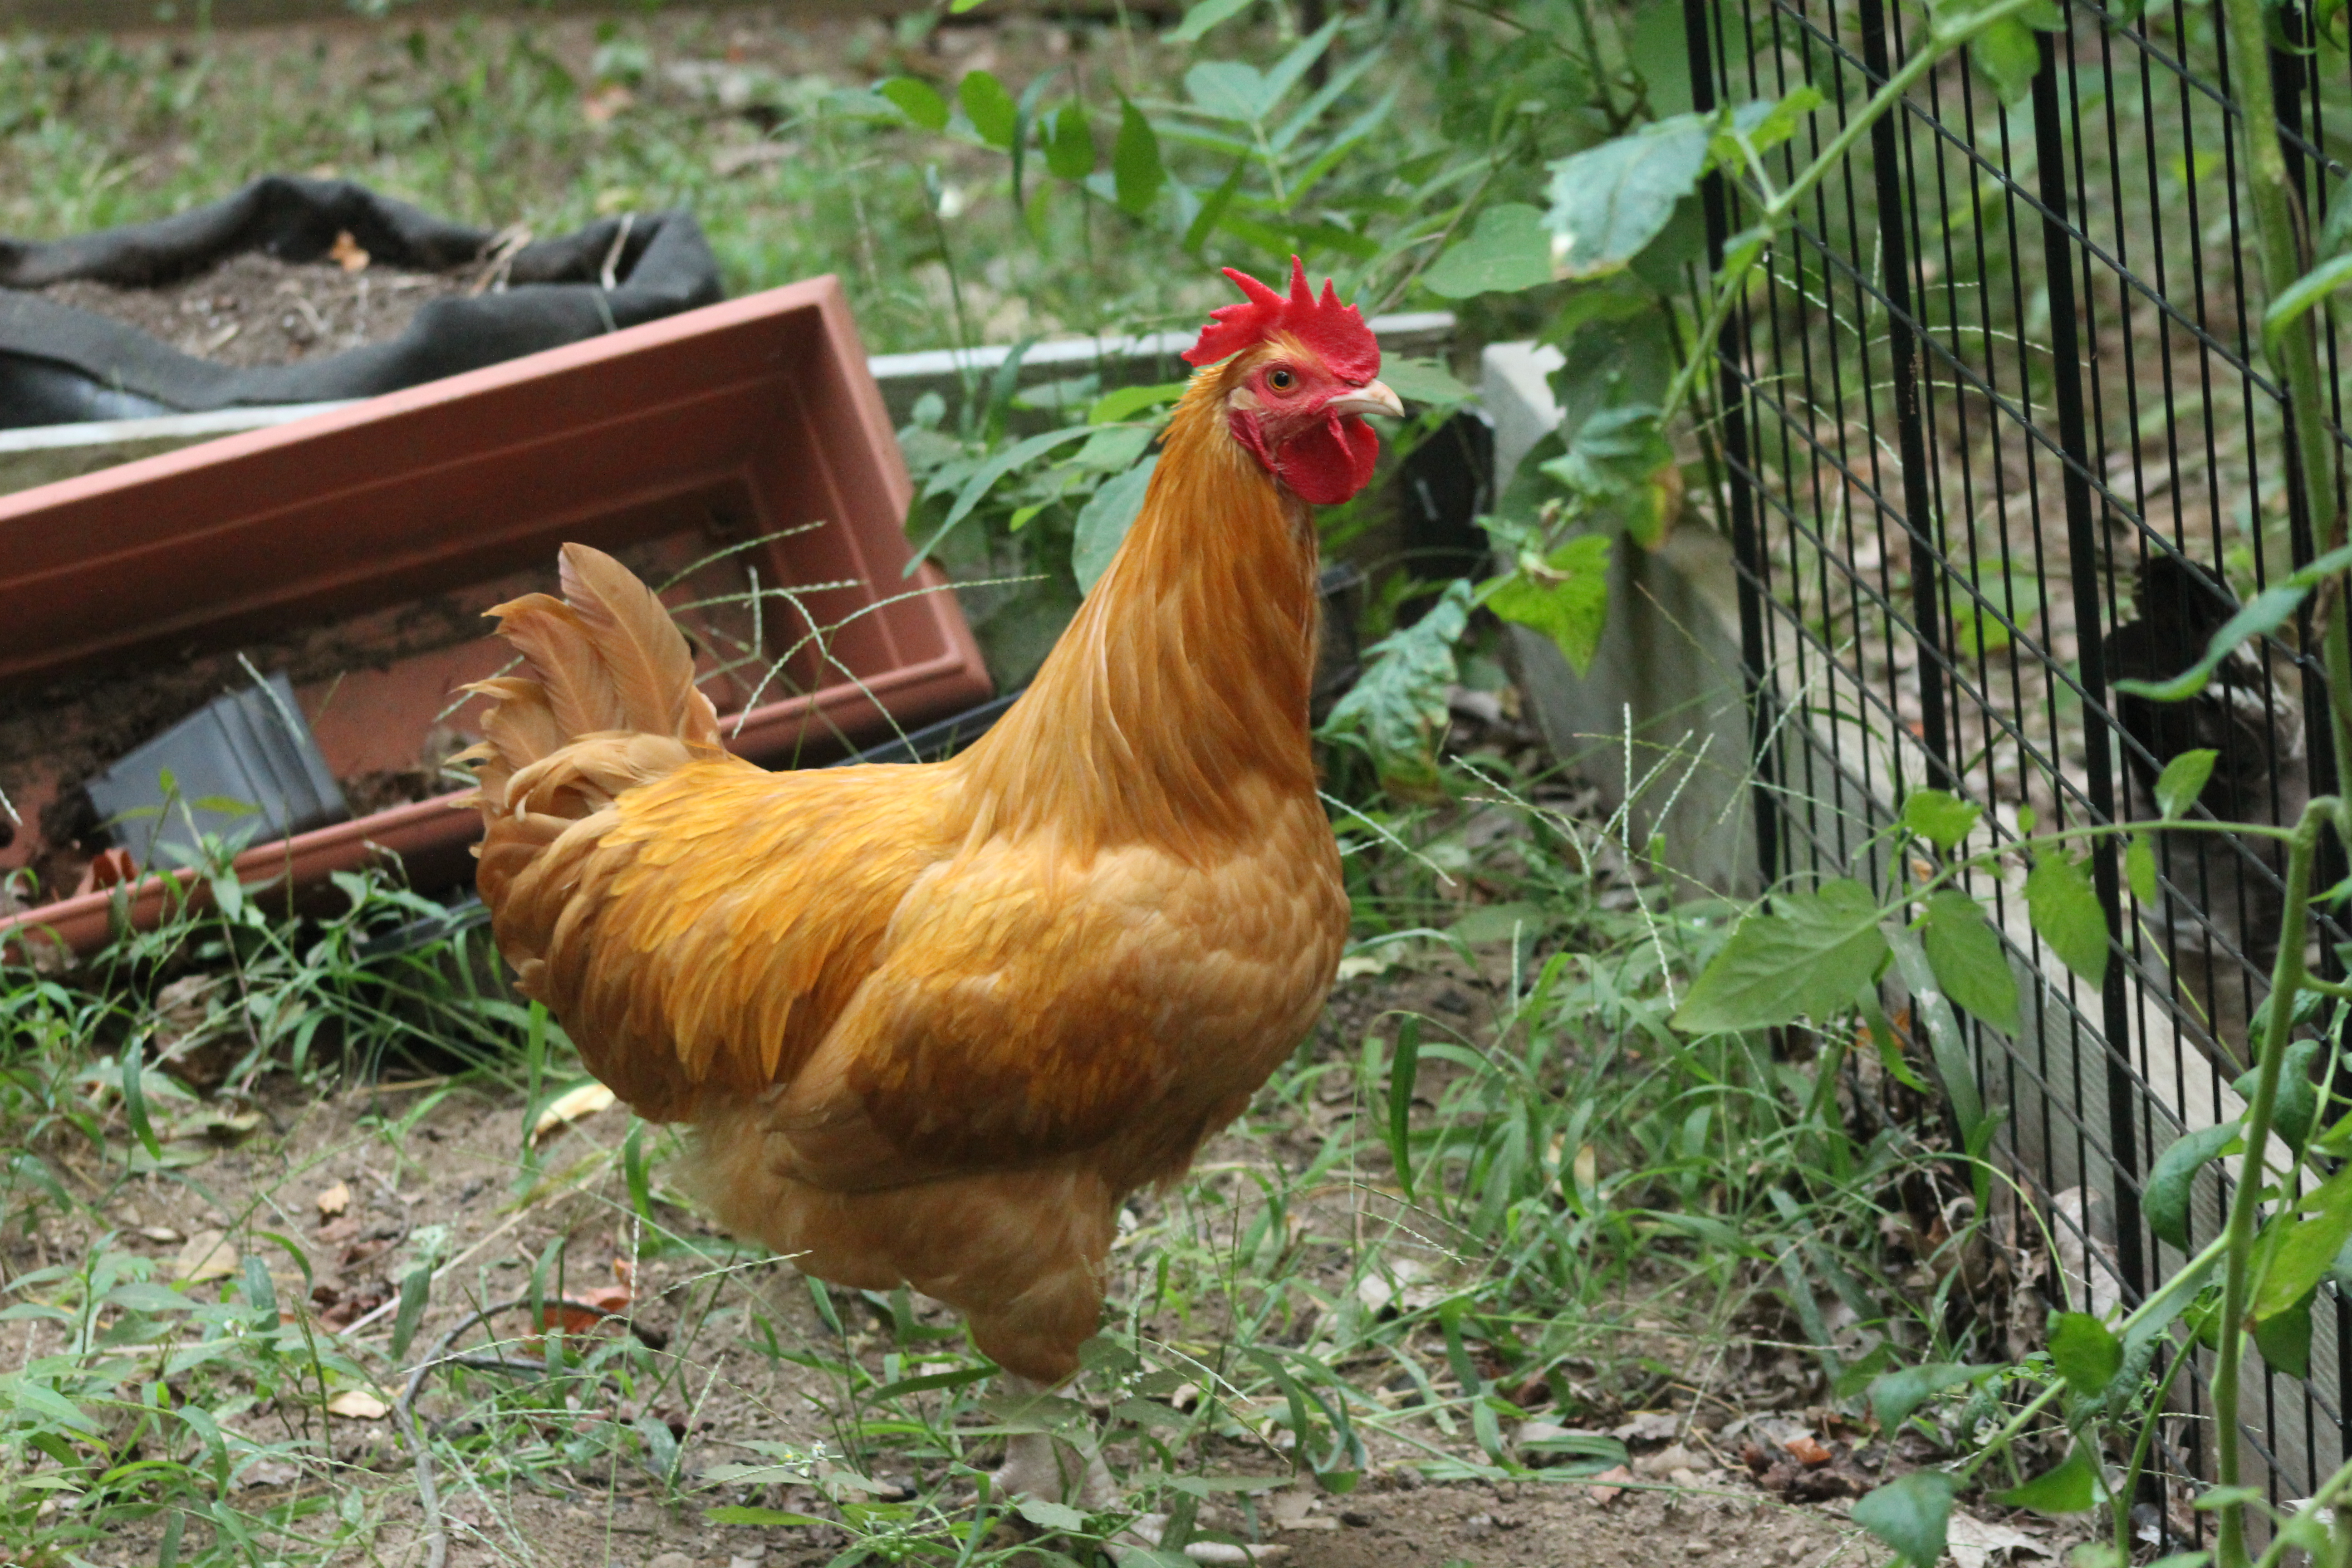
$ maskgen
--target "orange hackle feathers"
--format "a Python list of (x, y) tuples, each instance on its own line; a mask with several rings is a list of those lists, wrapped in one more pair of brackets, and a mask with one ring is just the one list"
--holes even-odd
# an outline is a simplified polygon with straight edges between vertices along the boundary
[(1227, 433), (1226, 400), (1253, 359), (1244, 348), (1197, 378), (1175, 413), (1142, 510), (1118, 552), (1024, 697), (988, 735), (950, 762), (770, 773), (725, 754), (686, 646), (655, 597), (608, 556), (566, 545), (562, 600), (533, 595), (497, 611), (525, 669), (476, 688), (492, 700), (477, 753), (486, 830), (478, 881), (520, 985), (559, 1016), (590, 1068), (643, 1116), (696, 1125), (688, 1184), (724, 1223), (838, 1282), (877, 1289), (908, 1283), (967, 1311), (977, 1344), (1008, 1369), (1051, 1383), (1068, 1373), (1100, 1310), (1103, 1264), (1125, 1194), (1179, 1173), (1309, 1029), (1328, 988), (1348, 922), (1336, 848), (1317, 793), (1306, 715), (1317, 625), (1315, 537), (1310, 517)]

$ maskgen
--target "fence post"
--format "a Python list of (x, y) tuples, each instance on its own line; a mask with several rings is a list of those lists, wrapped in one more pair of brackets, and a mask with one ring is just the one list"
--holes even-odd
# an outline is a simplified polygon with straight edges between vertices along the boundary
[[(2101, 540), (2094, 510), (2074, 273), (2074, 250), (2067, 222), (2066, 151), (2057, 79), (2056, 34), (2036, 32), (2041, 58), (2031, 86), (2046, 282), (2050, 305), (2054, 399), (2058, 416), (2062, 489), (2066, 517), (2084, 716), (2086, 792), (2098, 822), (2116, 822), (2113, 752), (2104, 651), (2105, 607), (2100, 590)], [(2102, 1018), (2119, 1274), (2134, 1294), (2146, 1289), (2139, 1206), (2134, 1080), (2126, 1058), (2132, 1037), (2116, 845), (2113, 837), (2101, 837), (2093, 849), (2094, 880), (2105, 918), (2111, 954), (2102, 989)]]
[[(1770, 749), (1774, 728), (1767, 690), (1763, 620), (1764, 562), (1757, 519), (1740, 353), (1748, 331), (1745, 306), (1731, 310), (1715, 345), (1719, 364), (1717, 418), (1737, 568), (1742, 670), (1750, 721), (1750, 755), (1759, 886), (1769, 892), (1778, 880), (1778, 807)], [(1693, 108), (1702, 114), (1715, 110), (1717, 100), (1708, 34), (1709, 0), (1684, 0), (1684, 17)], [(1710, 171), (1701, 184), (1709, 277), (1719, 274), (1728, 230), (1727, 190), (1721, 171)]]

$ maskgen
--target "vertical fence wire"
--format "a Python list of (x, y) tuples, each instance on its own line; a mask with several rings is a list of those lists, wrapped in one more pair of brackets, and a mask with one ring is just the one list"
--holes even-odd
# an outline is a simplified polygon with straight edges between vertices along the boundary
[[(1948, 787), (1982, 805), (1991, 843), (2014, 843), (2036, 824), (2085, 826), (2152, 817), (2154, 777), (2179, 752), (2205, 745), (2221, 753), (2199, 815), (2291, 823), (2312, 793), (2331, 789), (2311, 617), (2222, 670), (2204, 699), (2164, 708), (2114, 693), (2113, 680), (2177, 673), (2238, 604), (2314, 556), (2313, 509), (2294, 470), (2284, 396), (2259, 354), (2260, 294), (2242, 181), (2249, 134), (2278, 135), (2315, 234), (2343, 180), (2352, 120), (2352, 50), (2288, 0), (2269, 59), (2280, 124), (2245, 124), (2216, 9), (2173, 4), (2132, 19), (2071, 0), (2021, 100), (2008, 104), (1961, 58), (1939, 66), (1811, 193), (1719, 338), (1712, 426), (1739, 591), (1739, 636), (1752, 710), (1759, 858), (1768, 887), (1849, 875), (1894, 893), (1915, 873), (1886, 848), (1906, 791)], [(2268, 840), (2158, 832), (2153, 896), (2136, 897), (2110, 837), (2089, 858), (2111, 951), (2103, 985), (2073, 976), (2031, 931), (2016, 874), (1977, 881), (2022, 983), (2025, 1019), (2014, 1037), (1980, 1028), (1974, 1041), (1986, 1101), (2007, 1108), (1996, 1156), (2024, 1201), (2059, 1232), (2070, 1305), (2130, 1302), (2183, 1259), (2147, 1229), (2138, 1201), (2147, 1165), (2179, 1135), (2230, 1117), (2274, 951), (2283, 862)], [(1766, 163), (1775, 181), (1793, 179), (1905, 58), (1921, 25), (1897, 0), (1683, 0), (1696, 106), (1704, 110), (1815, 88), (1827, 105)], [(2352, 1391), (2352, 1313), (2324, 1286), (2308, 1376), (2252, 1378), (2239, 1419), (2278, 1504), (2303, 1497), (2343, 1459)], [(2186, 1505), (2212, 1463), (2202, 1368), (2178, 1380), (2146, 1509), (2150, 1540), (2194, 1543), (2203, 1523)], [(1710, 263), (1755, 217), (1756, 193), (1738, 173), (1710, 175), (1703, 195)], [(2322, 361), (2340, 501), (2346, 444), (2333, 322), (2322, 327)], [(2192, 1195), (2191, 1247), (2215, 1235), (2229, 1193), (2216, 1172)], [(2319, 960), (2335, 974), (2346, 932), (2323, 910)]]

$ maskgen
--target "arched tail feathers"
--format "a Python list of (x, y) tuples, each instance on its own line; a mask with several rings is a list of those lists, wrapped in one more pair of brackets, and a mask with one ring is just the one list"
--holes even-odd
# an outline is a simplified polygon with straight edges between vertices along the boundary
[(566, 543), (561, 552), (562, 598), (533, 593), (493, 608), (499, 632), (523, 658), (522, 673), (487, 679), (467, 689), (493, 700), (480, 720), (484, 740), (461, 758), (478, 763), (478, 789), (466, 803), (478, 805), (493, 826), (500, 817), (536, 816), (577, 819), (608, 804), (613, 795), (721, 747), (715, 708), (695, 684), (694, 659), (684, 637), (653, 592), (616, 559), (583, 544)]

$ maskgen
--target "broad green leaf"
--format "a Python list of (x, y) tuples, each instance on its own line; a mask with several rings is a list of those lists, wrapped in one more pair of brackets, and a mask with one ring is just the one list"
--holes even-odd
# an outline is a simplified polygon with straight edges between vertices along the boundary
[(1083, 1531), (1087, 1524), (1087, 1515), (1079, 1510), (1064, 1504), (1034, 1497), (1023, 1497), (1015, 1504), (1016, 1510), (1024, 1519), (1045, 1530), (1066, 1532)]
[(1903, 802), (1902, 816), (1906, 826), (1947, 854), (1962, 842), (1981, 816), (1981, 807), (1974, 802), (1965, 801), (1942, 789), (1923, 788), (1912, 791)]
[(1213, 27), (1248, 9), (1256, 0), (1197, 0), (1189, 9), (1178, 27), (1166, 36), (1170, 42), (1194, 43)]
[(1076, 521), (1072, 554), (1072, 566), (1082, 595), (1087, 594), (1109, 563), (1139, 511), (1159, 458), (1157, 453), (1147, 456), (1126, 473), (1104, 483), (1081, 509)]
[(2054, 848), (2041, 853), (2028, 876), (2025, 890), (2032, 927), (2067, 967), (2095, 987), (2103, 982), (2109, 956), (2105, 917), (2084, 865)]
[(2209, 1160), (2239, 1148), (2240, 1125), (2234, 1121), (2188, 1132), (2172, 1142), (2156, 1160), (2142, 1193), (2142, 1210), (2154, 1235), (2182, 1251), (2189, 1250), (2188, 1223), (2192, 1182), (2196, 1173)]
[(2105, 1391), (2121, 1366), (2123, 1349), (2120, 1340), (2097, 1318), (2083, 1312), (2068, 1311), (2053, 1315), (2047, 1344), (2054, 1366), (2074, 1392), (2093, 1397)]
[(1176, 400), (1181, 396), (1189, 382), (1174, 383), (1117, 388), (1104, 395), (1088, 408), (1087, 422), (1094, 426), (1125, 421), (1146, 409)]
[(1853, 1005), (1858, 991), (1874, 977), (1887, 954), (1886, 939), (1877, 925), (1883, 912), (1875, 899), (1859, 882), (1834, 879), (1814, 892), (1780, 895), (1774, 899), (1775, 912), (1750, 914), (1697, 979), (1671, 1023), (1693, 1034), (1757, 1028), (1789, 1023), (1803, 1016), (1826, 1023)]
[(2268, 1317), (2252, 1320), (2252, 1336), (2263, 1359), (2273, 1369), (2296, 1378), (2308, 1375), (2315, 1292)]
[(1018, 105), (998, 78), (985, 69), (968, 71), (958, 86), (958, 100), (977, 133), (989, 144), (1008, 152), (1013, 146), (1018, 128)]
[(1449, 406), (1475, 397), (1475, 392), (1454, 378), (1440, 361), (1433, 359), (1403, 359), (1389, 363), (1381, 368), (1381, 380), (1406, 403), (1439, 407)]
[(1558, 482), (1578, 500), (1578, 515), (1597, 512), (1617, 521), (1640, 545), (1654, 546), (1664, 534), (1679, 482), (1673, 450), (1660, 426), (1657, 408), (1638, 403), (1601, 409), (1583, 420), (1563, 455), (1540, 464), (1539, 472)]
[(1825, 103), (1822, 94), (1810, 86), (1801, 86), (1780, 100), (1758, 100), (1740, 105), (1731, 112), (1711, 141), (1710, 158), (1718, 164), (1745, 173), (1748, 153), (1760, 153), (1791, 138), (1806, 116)]
[(104, 1300), (129, 1310), (152, 1314), (189, 1310), (197, 1304), (192, 1298), (162, 1285), (147, 1282), (133, 1282), (115, 1287), (105, 1294)]
[[(2321, 1046), (2317, 1039), (2290, 1042), (2281, 1060), (2282, 1070), (2272, 1110), (2272, 1131), (2300, 1156), (2317, 1112), (2317, 1091), (2311, 1074), (2312, 1060)], [(2258, 1083), (2259, 1070), (2251, 1068), (2233, 1081), (2232, 1088), (2242, 1098), (2251, 1103)]]
[(1187, 72), (1184, 80), (1187, 92), (1199, 110), (1216, 118), (1253, 124), (1263, 122), (1337, 36), (1342, 19), (1336, 16), (1289, 50), (1276, 65), (1262, 72), (1254, 66), (1236, 60), (1199, 62)]
[(1069, 460), (1069, 466), (1081, 471), (1107, 476), (1124, 475), (1142, 459), (1153, 442), (1155, 430), (1140, 425), (1116, 425), (1097, 427), (1094, 434)]
[(2256, 1285), (2248, 1308), (2251, 1316), (2261, 1321), (2286, 1311), (2309, 1294), (2331, 1268), (2352, 1237), (2352, 1166), (2348, 1166), (2296, 1201), (2301, 1217), (2292, 1219)]
[(1947, 889), (1931, 898), (1921, 942), (1938, 984), (1953, 1002), (1988, 1025), (2011, 1035), (2017, 1034), (2020, 1023), (2018, 985), (2004, 946), (1975, 899), (1956, 889)]
[(1446, 690), (1459, 677), (1454, 647), (1467, 627), (1472, 585), (1457, 578), (1420, 620), (1366, 648), (1364, 674), (1333, 708), (1320, 732), (1328, 738), (1349, 740), (1369, 753), (1384, 782), (1412, 791), (1436, 789), (1439, 781), (1434, 750), (1447, 724)]
[(2063, 1462), (2050, 1470), (1997, 1496), (1996, 1500), (2005, 1507), (2028, 1509), (2044, 1514), (2061, 1514), (2084, 1511), (2095, 1506), (2099, 1489), (2099, 1469), (2090, 1447), (2078, 1441)]
[(2000, 1369), (1995, 1365), (1974, 1366), (1959, 1363), (1930, 1363), (1887, 1372), (1875, 1379), (1869, 1386), (1868, 1398), (1883, 1436), (1891, 1440), (1896, 1428), (1922, 1404), (1937, 1394), (1967, 1384)]
[(1851, 1519), (1895, 1552), (1913, 1568), (1934, 1568), (1944, 1555), (1955, 1488), (1953, 1477), (1940, 1471), (1918, 1469), (1871, 1492), (1852, 1505)]
[(877, 90), (901, 111), (913, 123), (928, 131), (938, 132), (945, 129), (950, 114), (948, 103), (930, 84), (914, 77), (898, 77), (881, 83)]
[(2031, 91), (2032, 79), (2040, 65), (2040, 49), (2032, 27), (2021, 18), (2012, 17), (1995, 23), (1978, 35), (1969, 47), (1971, 59), (1994, 88), (2002, 103), (2013, 105), (2021, 102)]
[(1047, 168), (1056, 178), (1079, 182), (1094, 172), (1097, 152), (1084, 108), (1076, 102), (1066, 104), (1043, 123)]
[(1264, 75), (1255, 67), (1241, 61), (1202, 61), (1191, 68), (1184, 79), (1188, 95), (1199, 110), (1216, 118), (1252, 123), (1268, 112)]
[(1156, 132), (1148, 119), (1132, 103), (1122, 98), (1120, 125), (1113, 148), (1112, 165), (1117, 205), (1130, 216), (1141, 217), (1150, 210), (1167, 182)]
[(96, 1423), (73, 1402), (27, 1372), (0, 1374), (0, 1410), (13, 1405), (19, 1414), (37, 1415), (87, 1432), (97, 1431)]
[(1489, 585), (1484, 603), (1499, 617), (1529, 626), (1549, 637), (1580, 676), (1589, 670), (1606, 624), (1611, 538), (1596, 533), (1577, 536), (1546, 557), (1523, 557), (1517, 572)]
[(2323, 580), (2352, 565), (2352, 545), (2347, 545), (2320, 556), (2285, 580), (2260, 593), (2216, 632), (2199, 663), (2167, 681), (2154, 682), (2127, 679), (2115, 681), (2114, 689), (2119, 693), (2162, 702), (2182, 701), (2201, 692), (2216, 668), (2238, 646), (2252, 637), (2268, 635), (2285, 624), (2310, 592)]
[(1553, 163), (1547, 225), (1554, 237), (1552, 259), (1567, 277), (1593, 278), (1623, 268), (1666, 225), (1678, 201), (1692, 193), (1706, 163), (1716, 116), (1687, 113), (1673, 116)]
[(2183, 752), (2166, 765), (2154, 787), (2155, 799), (2165, 820), (2183, 819), (2199, 800), (2210, 774), (2219, 752), (2208, 748)]
[(2153, 904), (2159, 895), (2160, 888), (2158, 864), (2151, 843), (2145, 833), (2135, 833), (2127, 844), (2125, 859), (2126, 880), (2134, 896), (2143, 904)]
[(1531, 205), (1507, 202), (1480, 213), (1471, 236), (1450, 247), (1422, 275), (1421, 283), (1447, 299), (1465, 299), (1490, 292), (1516, 292), (1552, 282), (1551, 237), (1545, 227), (1543, 213)]

